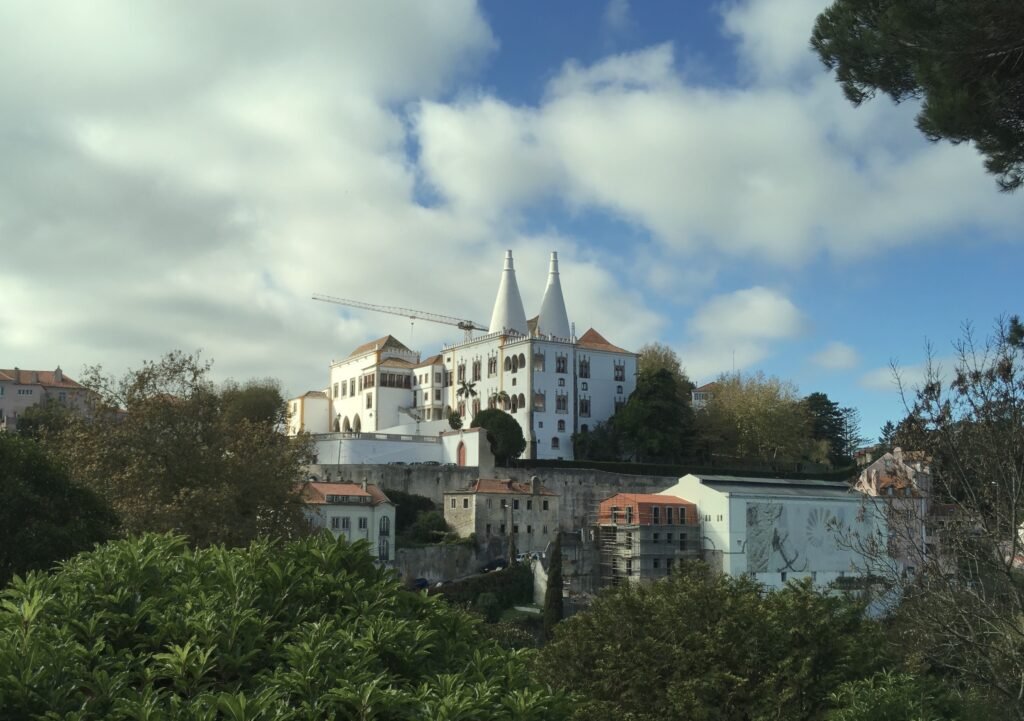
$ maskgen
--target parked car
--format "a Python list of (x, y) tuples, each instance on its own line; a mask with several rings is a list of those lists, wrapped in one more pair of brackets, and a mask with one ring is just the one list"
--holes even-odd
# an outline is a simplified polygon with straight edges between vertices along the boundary
[(436, 466), (441, 465), (439, 461), (432, 460), (428, 460), (422, 462), (423, 465)]

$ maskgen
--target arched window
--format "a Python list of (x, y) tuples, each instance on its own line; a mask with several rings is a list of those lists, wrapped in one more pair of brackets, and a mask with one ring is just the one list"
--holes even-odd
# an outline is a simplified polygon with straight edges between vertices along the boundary
[(351, 432), (352, 428), (349, 418), (346, 416), (343, 421), (341, 428), (343, 432)]
[(511, 400), (511, 412), (513, 413), (517, 412), (518, 408), (518, 404), (517, 397), (512, 395)]
[(525, 368), (526, 366), (526, 361), (525, 354), (521, 353), (518, 357), (519, 362), (519, 366)]
[(519, 407), (522, 408), (526, 409), (526, 402), (525, 395), (521, 393), (518, 395), (518, 399)]
[(519, 360), (517, 356), (512, 356), (511, 361), (511, 369), (513, 373), (517, 371), (520, 365)]
[(557, 424), (558, 431), (563, 432), (565, 431), (566, 425), (565, 421), (563, 420), (559, 420)]
[(551, 448), (554, 449), (559, 449), (560, 445), (560, 442), (558, 437), (552, 437), (551, 442)]
[(390, 536), (390, 531), (391, 519), (387, 516), (381, 516), (379, 524), (379, 536)]
[(361, 422), (360, 418), (357, 413), (354, 417), (352, 425), (352, 431), (358, 433), (361, 431)]
[(504, 370), (507, 371), (511, 371), (512, 369), (512, 363), (511, 358), (507, 357), (504, 360)]
[(336, 416), (333, 429), (335, 432), (339, 432), (341, 428), (340, 421), (340, 417)]
[(457, 448), (457, 466), (466, 466), (466, 447), (464, 442), (460, 442)]

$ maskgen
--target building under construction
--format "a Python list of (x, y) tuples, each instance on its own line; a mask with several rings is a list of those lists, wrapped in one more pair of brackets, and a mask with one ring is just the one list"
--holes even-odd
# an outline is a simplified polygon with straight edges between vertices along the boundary
[(660, 578), (671, 574), (674, 568), (683, 561), (700, 559), (701, 553), (700, 521), (695, 504), (670, 495), (621, 493), (600, 502), (596, 525), (599, 556), (599, 584), (603, 587)]

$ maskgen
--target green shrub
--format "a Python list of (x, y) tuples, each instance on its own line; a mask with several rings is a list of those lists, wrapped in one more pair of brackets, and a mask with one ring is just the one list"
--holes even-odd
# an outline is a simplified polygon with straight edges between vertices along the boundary
[(527, 671), (530, 660), (524, 653), (504, 650), (481, 634), (480, 625), (463, 612), (422, 594), (402, 591), (391, 572), (375, 567), (364, 541), (351, 545), (324, 534), (287, 544), (259, 541), (243, 549), (208, 548), (192, 551), (183, 537), (155, 535), (111, 543), (78, 556), (53, 575), (33, 573), (10, 584), (0, 604), (0, 719), (276, 719), (292, 721), (337, 718), (417, 719), (424, 718), (565, 719), (565, 706), (561, 697), (532, 682)]
[(497, 622), (501, 615), (501, 607), (497, 596), (491, 592), (485, 592), (477, 596), (474, 606), (477, 611), (482, 614), (485, 620), (489, 623), (493, 623)]
[(528, 564), (515, 564), (505, 569), (484, 574), (457, 581), (442, 587), (439, 593), (452, 603), (463, 606), (469, 606), (480, 594), (490, 592), (496, 596), (502, 609), (518, 604), (532, 603), (533, 590), (533, 573)]

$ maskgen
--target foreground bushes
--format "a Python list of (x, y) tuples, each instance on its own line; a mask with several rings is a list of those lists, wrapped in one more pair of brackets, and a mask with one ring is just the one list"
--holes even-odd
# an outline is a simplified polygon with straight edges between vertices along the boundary
[(35, 574), (12, 582), (0, 606), (0, 719), (151, 719), (403, 719), (422, 718), (557, 719), (566, 717), (560, 697), (528, 680), (526, 656), (485, 639), (469, 616), (425, 595), (401, 590), (389, 573), (374, 566), (362, 543), (350, 545), (323, 535), (283, 545), (260, 541), (245, 549), (208, 548), (193, 552), (182, 537), (155, 535), (111, 543), (74, 559), (53, 575)]

